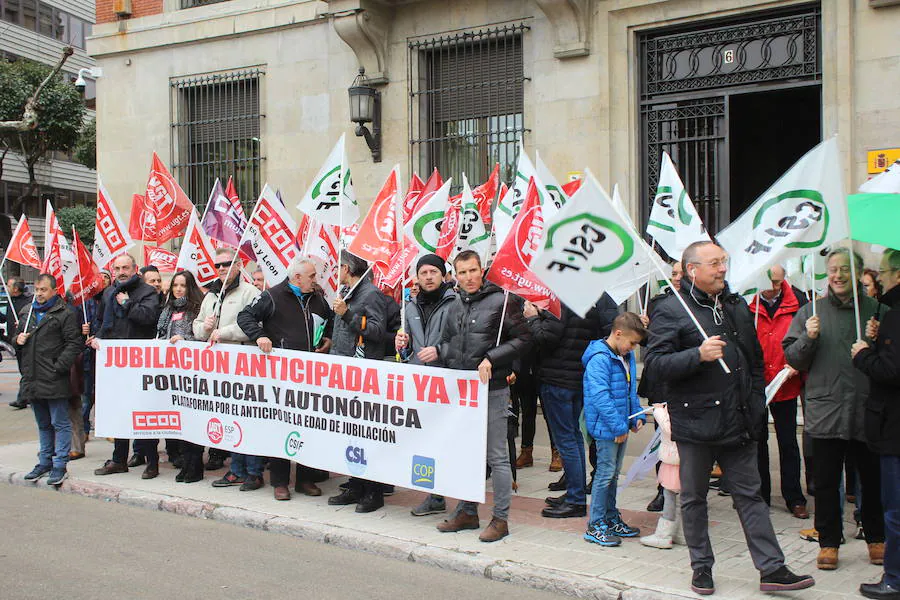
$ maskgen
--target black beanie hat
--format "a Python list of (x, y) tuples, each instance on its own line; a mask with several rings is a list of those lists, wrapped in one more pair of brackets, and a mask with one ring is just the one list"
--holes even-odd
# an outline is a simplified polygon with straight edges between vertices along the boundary
[(416, 271), (418, 273), (422, 266), (430, 265), (435, 267), (441, 272), (442, 276), (446, 274), (446, 265), (444, 260), (435, 254), (426, 254), (419, 259), (417, 264)]

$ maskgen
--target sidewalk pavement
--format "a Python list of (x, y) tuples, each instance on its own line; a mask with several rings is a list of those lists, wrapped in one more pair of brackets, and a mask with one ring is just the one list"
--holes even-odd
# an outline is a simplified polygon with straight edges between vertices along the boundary
[[(646, 549), (637, 539), (628, 539), (618, 548), (605, 548), (583, 541), (586, 519), (546, 519), (539, 516), (548, 492), (547, 485), (560, 475), (547, 472), (550, 454), (543, 425), (539, 421), (534, 467), (518, 470), (519, 491), (513, 498), (510, 514), (510, 536), (494, 544), (479, 543), (477, 530), (444, 535), (434, 528), (446, 515), (412, 517), (409, 511), (425, 497), (422, 492), (400, 489), (386, 500), (385, 508), (370, 514), (355, 514), (354, 506), (330, 507), (326, 500), (346, 478), (336, 475), (322, 485), (323, 495), (314, 499), (295, 493), (291, 502), (275, 502), (270, 485), (255, 492), (241, 492), (236, 488), (214, 489), (209, 483), (225, 471), (207, 472), (205, 481), (187, 485), (174, 482), (175, 469), (162, 461), (158, 479), (141, 480), (142, 467), (117, 475), (98, 477), (92, 471), (112, 455), (112, 443), (92, 439), (87, 446), (87, 458), (69, 463), (70, 476), (59, 491), (141, 507), (218, 520), (477, 575), (582, 598), (615, 599), (697, 598), (690, 590), (691, 573), (687, 549), (681, 545), (669, 550)], [(865, 542), (853, 539), (852, 506), (845, 511), (847, 544), (841, 548), (841, 569), (827, 573), (814, 568), (818, 545), (799, 539), (798, 530), (812, 526), (812, 520), (795, 520), (783, 507), (782, 498), (775, 496), (770, 515), (791, 570), (815, 575), (817, 586), (794, 596), (812, 599), (858, 598), (859, 583), (878, 581), (882, 568), (869, 564)], [(754, 570), (731, 499), (710, 493), (710, 533), (718, 562), (714, 570), (718, 598), (735, 599), (768, 597), (758, 591), (759, 574)], [(35, 486), (52, 491), (43, 480), (35, 485), (22, 478), (34, 465), (37, 448), (36, 431), (30, 411), (13, 411), (4, 404), (15, 397), (17, 378), (14, 361), (0, 363), (0, 483)], [(655, 481), (648, 477), (619, 492), (619, 506), (626, 521), (648, 534), (654, 529), (658, 514), (643, 511), (655, 492)], [(649, 439), (650, 428), (630, 440), (625, 470)], [(480, 513), (483, 528), (490, 520), (491, 493)], [(773, 470), (773, 487), (778, 490), (778, 472)], [(777, 466), (777, 448), (773, 448), (773, 466)]]

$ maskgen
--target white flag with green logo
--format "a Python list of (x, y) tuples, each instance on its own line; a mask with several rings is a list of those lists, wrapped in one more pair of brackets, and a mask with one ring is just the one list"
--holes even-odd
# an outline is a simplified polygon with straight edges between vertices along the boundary
[(490, 227), (486, 225), (466, 176), (463, 172), (463, 188), (461, 202), (461, 217), (455, 252), (451, 255), (451, 259), (464, 250), (471, 250), (477, 252), (484, 264), (487, 260), (491, 242), (491, 234)]
[(546, 221), (544, 238), (539, 251), (531, 262), (531, 270), (566, 304), (575, 312), (584, 316), (603, 293), (613, 291), (618, 301), (631, 295), (646, 281), (653, 264), (651, 257), (637, 238), (637, 234), (613, 203), (589, 170), (585, 169), (585, 181), (556, 214)]
[(416, 213), (412, 215), (404, 226), (405, 235), (414, 242), (418, 249), (418, 256), (420, 257), (425, 254), (434, 253), (437, 247), (443, 221), (449, 202), (450, 189), (452, 184), (452, 178), (449, 178)]
[(501, 248), (513, 225), (516, 216), (525, 200), (530, 179), (534, 177), (543, 208), (546, 193), (543, 184), (535, 167), (526, 153), (524, 147), (520, 141), (515, 179), (504, 196), (500, 198), (492, 217), (496, 248)]
[(742, 290), (770, 267), (793, 257), (800, 257), (849, 237), (846, 207), (836, 138), (832, 137), (813, 148), (755, 201), (738, 219), (717, 235), (720, 245), (728, 252), (730, 259), (728, 279), (732, 289), (736, 291)]
[(541, 160), (539, 152), (536, 151), (536, 169), (538, 177), (538, 181), (543, 184), (543, 188), (546, 192), (542, 198), (542, 207), (543, 215), (545, 219), (552, 217), (566, 202), (568, 198), (561, 185), (543, 161)]
[(349, 166), (345, 152), (345, 136), (342, 134), (301, 201), (297, 208), (314, 219), (326, 224), (346, 226), (356, 222), (360, 214), (353, 190)]
[(646, 231), (672, 259), (680, 260), (683, 252), (690, 244), (699, 241), (706, 241), (710, 239), (705, 227), (698, 214), (668, 153), (663, 152), (658, 185)]

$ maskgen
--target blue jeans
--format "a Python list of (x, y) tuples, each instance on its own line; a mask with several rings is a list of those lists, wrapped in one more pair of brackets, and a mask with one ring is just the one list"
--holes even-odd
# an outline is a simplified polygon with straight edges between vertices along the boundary
[(90, 415), (94, 404), (94, 398), (93, 394), (82, 394), (82, 413), (84, 425), (84, 431), (86, 435), (90, 433), (91, 429)]
[(262, 456), (243, 455), (232, 451), (230, 469), (233, 474), (240, 478), (245, 479), (249, 476), (262, 476), (263, 468)]
[(48, 467), (65, 470), (69, 457), (69, 452), (71, 448), (71, 424), (68, 414), (68, 400), (64, 398), (51, 400), (37, 399), (32, 399), (31, 403), (39, 431), (39, 442), (40, 446), (38, 454), (39, 464), (43, 467)]
[(577, 505), (586, 505), (585, 453), (584, 442), (579, 426), (579, 418), (583, 408), (583, 393), (581, 389), (572, 390), (543, 383), (540, 388), (540, 394), (546, 418), (548, 422), (556, 448), (561, 456), (567, 483), (566, 502)]
[(881, 469), (881, 491), (884, 514), (885, 528), (885, 550), (884, 561), (885, 581), (896, 589), (900, 589), (900, 455), (880, 455)]
[(604, 521), (615, 518), (618, 514), (616, 505), (617, 483), (625, 453), (626, 443), (617, 444), (611, 440), (596, 440), (597, 462), (592, 491), (589, 526)]

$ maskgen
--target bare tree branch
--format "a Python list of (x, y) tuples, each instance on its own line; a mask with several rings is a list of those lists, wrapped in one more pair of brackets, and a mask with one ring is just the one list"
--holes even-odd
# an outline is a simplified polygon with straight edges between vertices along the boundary
[(61, 58), (55, 67), (47, 76), (36, 89), (25, 105), (22, 119), (17, 121), (0, 121), (0, 132), (26, 132), (35, 129), (38, 124), (38, 116), (36, 108), (36, 104), (40, 94), (47, 83), (58, 74), (64, 64), (70, 56), (75, 52), (72, 46), (66, 46), (63, 50)]

